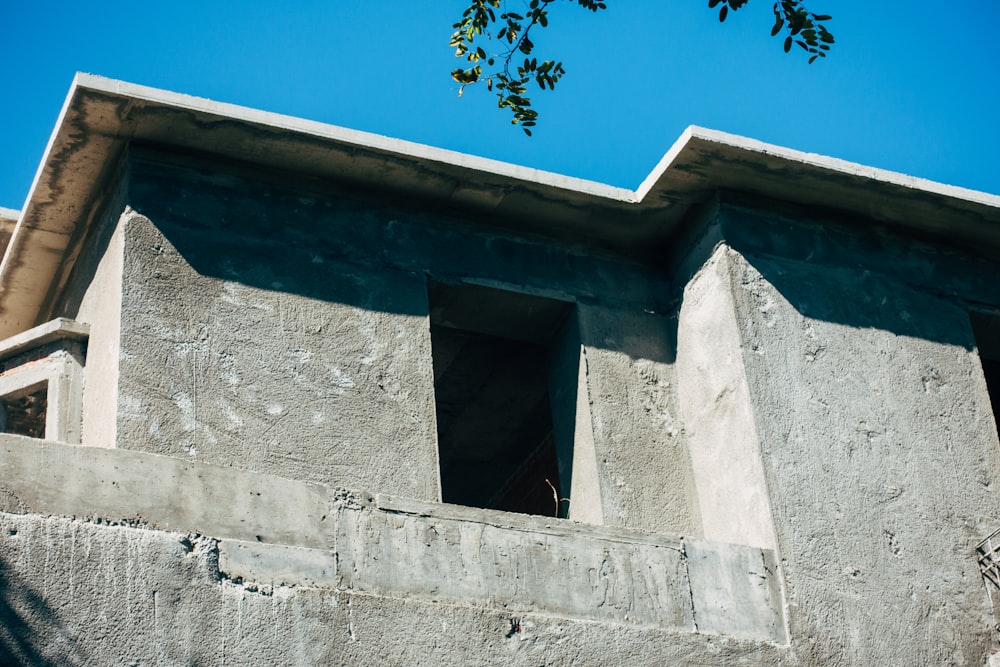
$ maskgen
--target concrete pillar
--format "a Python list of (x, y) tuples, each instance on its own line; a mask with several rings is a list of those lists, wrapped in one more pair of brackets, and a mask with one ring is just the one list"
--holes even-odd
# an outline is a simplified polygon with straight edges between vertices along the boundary
[(726, 246), (720, 246), (687, 285), (679, 315), (677, 369), (680, 411), (690, 454), (704, 539), (776, 549), (773, 522), (743, 358), (743, 352), (732, 293), (730, 251)]

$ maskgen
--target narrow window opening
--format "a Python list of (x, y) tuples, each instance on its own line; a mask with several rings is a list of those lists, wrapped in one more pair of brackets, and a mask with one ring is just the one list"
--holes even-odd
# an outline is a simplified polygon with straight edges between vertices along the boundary
[(477, 286), (428, 283), (442, 497), (444, 502), (529, 514), (567, 516), (569, 488), (566, 472), (571, 464), (558, 448), (551, 396), (552, 384), (562, 379), (553, 369), (553, 349), (573, 307), (571, 303)]
[(970, 316), (983, 370), (989, 396), (995, 420), (1000, 422), (997, 418), (1000, 410), (1000, 315), (995, 315), (973, 312)]
[(1, 397), (0, 402), (0, 432), (8, 433), (36, 438), (44, 438), (46, 433), (47, 393), (47, 382), (39, 386), (32, 387)]

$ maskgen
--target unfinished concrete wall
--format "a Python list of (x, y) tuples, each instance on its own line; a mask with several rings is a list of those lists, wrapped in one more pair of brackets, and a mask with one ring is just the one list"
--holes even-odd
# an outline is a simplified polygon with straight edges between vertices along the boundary
[[(792, 632), (816, 637), (850, 628), (856, 637), (843, 654), (852, 661), (892, 661), (901, 658), (895, 642), (910, 642), (910, 663), (955, 662), (956, 653), (973, 665), (980, 661), (992, 627), (974, 555), (974, 546), (995, 529), (1000, 513), (1000, 452), (966, 314), (954, 304), (912, 291), (884, 279), (848, 271), (836, 273), (781, 263), (782, 278), (775, 277), (773, 264), (755, 258), (754, 265), (740, 262), (738, 301), (748, 374), (788, 584)], [(761, 268), (781, 287), (762, 277)], [(836, 609), (837, 623), (831, 624), (831, 609)], [(914, 645), (914, 635), (928, 638)]]
[(684, 441), (692, 463), (694, 482), (692, 492), (698, 499), (702, 535), (709, 539), (775, 549), (776, 543), (768, 490), (762, 467), (759, 438), (755, 427), (747, 376), (742, 358), (743, 346), (738, 329), (728, 251), (724, 246), (719, 248), (690, 280), (684, 290), (682, 306), (678, 315), (678, 345), (677, 376), (680, 412), (684, 430)]
[(124, 240), (123, 224), (127, 216), (126, 202), (127, 182), (118, 175), (104, 197), (92, 204), (93, 223), (85, 235), (74, 240), (66, 258), (59, 284), (64, 286), (50, 295), (51, 303), (43, 319), (67, 318), (88, 325), (82, 396), (77, 396), (83, 416), (81, 443), (85, 446), (115, 447), (117, 419), (119, 409), (118, 370), (120, 350)]
[(672, 340), (663, 310), (669, 292), (660, 273), (614, 256), (509, 233), (378, 202), (366, 193), (339, 192), (318, 196), (287, 184), (255, 180), (250, 175), (170, 164), (146, 155), (132, 164), (129, 199), (136, 212), (125, 223), (120, 400), (118, 446), (428, 500), (439, 500), (431, 347), (429, 343), (426, 279), (473, 283), (578, 302), (582, 349), (586, 352), (587, 401), (602, 487), (600, 492), (606, 524), (695, 535), (690, 499), (690, 467), (677, 436), (671, 384)]
[(745, 547), (657, 536), (633, 531), (332, 489), (233, 469), (126, 450), (94, 450), (12, 436), (0, 436), (0, 465), (12, 473), (0, 495), (0, 557), (4, 586), (0, 588), (0, 654), (31, 664), (211, 663), (272, 661), (278, 664), (453, 664), (486, 663), (527, 664), (617, 663), (657, 664), (679, 660), (707, 663), (795, 664), (786, 642), (778, 565), (771, 552)]
[(669, 534), (702, 536), (688, 452), (683, 439), (677, 406), (677, 387), (674, 367), (676, 344), (676, 317), (640, 309), (616, 309), (602, 305), (580, 304), (578, 308), (594, 443), (602, 496), (605, 523)]
[(307, 252), (264, 243), (258, 248), (191, 230), (170, 230), (192, 244), (183, 255), (149, 219), (137, 215), (126, 222), (120, 399), (118, 446), (271, 472), (291, 478), (336, 483), (351, 481), (416, 497), (435, 498), (438, 494), (429, 341), (423, 281), (419, 277), (389, 270), (376, 272), (329, 261), (314, 261)]
[(530, 667), (539, 665), (700, 664), (796, 665), (787, 650), (753, 640), (631, 625), (572, 620), (539, 613), (521, 613), (332, 589), (314, 585), (242, 580), (226, 572), (222, 544), (209, 538), (126, 527), (104, 526), (77, 520), (0, 513), (3, 583), (0, 593), (0, 649), (5, 659), (33, 665), (207, 664), (358, 665), (445, 665), (500, 664)]
[[(707, 266), (729, 302), (716, 321), (729, 319), (734, 339), (716, 359), (702, 358), (706, 378), (744, 375), (742, 394), (731, 387), (718, 395), (730, 407), (717, 414), (734, 432), (717, 432), (708, 443), (724, 449), (749, 436), (758, 444), (758, 460), (747, 466), (732, 458), (735, 475), (758, 469), (764, 477), (753, 484), (739, 483), (739, 494), (758, 487), (766, 490), (787, 589), (790, 636), (807, 664), (982, 664), (996, 641), (989, 607), (975, 560), (975, 545), (996, 529), (1000, 514), (1000, 447), (964, 301), (997, 300), (985, 287), (996, 275), (996, 267), (953, 251), (932, 249), (873, 230), (803, 223), (741, 208), (723, 206), (716, 221), (719, 244)], [(690, 432), (695, 475), (706, 529), (712, 520), (703, 493), (714, 472), (705, 470)], [(685, 371), (681, 371), (682, 407), (699, 394), (686, 391)], [(699, 297), (691, 291), (681, 309), (682, 339), (689, 298)], [(690, 355), (690, 346), (682, 341), (677, 354)], [(698, 414), (692, 405), (681, 412), (687, 418)]]
[(119, 405), (118, 381), (119, 347), (121, 330), (122, 280), (124, 245), (123, 224), (128, 215), (109, 212), (105, 221), (94, 230), (92, 236), (87, 242), (62, 298), (56, 307), (56, 315), (69, 318), (90, 325), (82, 400), (83, 411), (82, 444), (86, 446), (111, 447), (116, 446), (116, 430)]

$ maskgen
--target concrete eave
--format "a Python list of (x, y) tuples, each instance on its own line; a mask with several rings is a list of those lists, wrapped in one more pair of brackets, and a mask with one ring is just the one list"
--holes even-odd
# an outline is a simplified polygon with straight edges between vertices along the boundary
[[(633, 191), (376, 135), (79, 73), (75, 78), (0, 267), (0, 339), (36, 325), (57, 278), (63, 274), (73, 241), (82, 235), (129, 141), (240, 161), (272, 169), (415, 198), (441, 208), (471, 213), (494, 224), (594, 244), (640, 258), (661, 251), (674, 235), (689, 209), (721, 190), (764, 197), (933, 234), (1000, 256), (1000, 197), (941, 184), (816, 155), (798, 152), (719, 132), (693, 127), (686, 130), (637, 191)], [(0, 218), (16, 213), (2, 210)]]

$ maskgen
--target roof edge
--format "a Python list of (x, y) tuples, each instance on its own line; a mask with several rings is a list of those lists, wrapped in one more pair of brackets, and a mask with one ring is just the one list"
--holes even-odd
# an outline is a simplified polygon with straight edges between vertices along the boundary
[(635, 191), (412, 142), (78, 72), (74, 78), (21, 212), (0, 208), (13, 232), (0, 265), (0, 339), (24, 330), (44, 319), (48, 293), (70, 269), (73, 239), (81, 239), (118, 161), (131, 141), (209, 156), (410, 197), (519, 231), (538, 232), (574, 242), (588, 243), (645, 261), (658, 256), (687, 221), (687, 211), (724, 190), (873, 221), (946, 240), (1000, 259), (1000, 196), (944, 184), (695, 126), (686, 129)]

